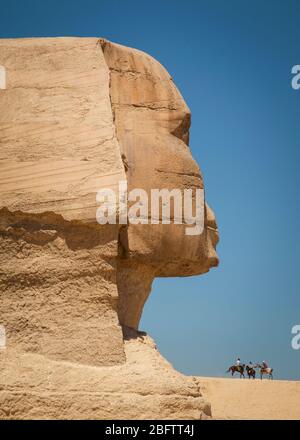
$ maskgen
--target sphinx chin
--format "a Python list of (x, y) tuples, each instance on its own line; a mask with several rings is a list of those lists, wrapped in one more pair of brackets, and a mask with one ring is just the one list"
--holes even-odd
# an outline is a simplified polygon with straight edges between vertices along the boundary
[[(210, 405), (202, 396), (198, 381), (175, 370), (160, 354), (151, 338), (137, 328), (154, 278), (160, 276), (187, 276), (203, 273), (217, 265), (216, 241), (206, 227), (199, 238), (187, 237), (179, 225), (150, 225), (146, 232), (141, 226), (99, 225), (96, 221), (97, 202), (96, 195), (100, 188), (117, 187), (119, 182), (127, 180), (129, 188), (136, 187), (149, 191), (151, 187), (162, 188), (167, 181), (169, 188), (203, 187), (202, 175), (188, 148), (189, 110), (166, 70), (153, 58), (139, 51), (94, 38), (0, 39), (0, 63), (5, 69), (5, 88), (0, 86), (0, 153), (1, 188), (0, 198), (0, 325), (5, 338), (5, 348), (0, 348), (0, 419), (162, 419), (197, 419), (211, 417)], [(207, 227), (215, 224), (212, 212), (207, 209)]]

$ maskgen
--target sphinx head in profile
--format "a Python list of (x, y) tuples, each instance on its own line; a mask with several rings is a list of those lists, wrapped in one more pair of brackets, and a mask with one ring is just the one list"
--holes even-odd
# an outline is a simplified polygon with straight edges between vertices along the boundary
[[(178, 189), (183, 193), (185, 189), (204, 189), (202, 174), (189, 149), (189, 131), (191, 119), (190, 111), (169, 74), (161, 64), (145, 53), (102, 40), (103, 53), (111, 74), (110, 92), (116, 130), (121, 152), (126, 161), (126, 176), (129, 188), (142, 188), (150, 196), (151, 190), (155, 188), (161, 189), (166, 188), (170, 191)], [(204, 213), (204, 227), (200, 234), (187, 234), (187, 225), (174, 223), (174, 205), (169, 224), (136, 224), (121, 228), (120, 237), (121, 252), (118, 267), (118, 275), (120, 296), (119, 313), (121, 322), (125, 325), (136, 328), (140, 318), (143, 305), (150, 291), (153, 277), (187, 276), (204, 273), (219, 263), (215, 250), (219, 238), (214, 214), (206, 202), (203, 207)], [(149, 218), (151, 214), (149, 206)]]
[(204, 203), (204, 229), (199, 235), (186, 235), (186, 224), (176, 224), (173, 216), (169, 224), (99, 225), (96, 221), (96, 194), (101, 186), (115, 187), (120, 180), (127, 180), (129, 190), (140, 187), (150, 195), (151, 189), (204, 189), (203, 178), (189, 148), (190, 111), (166, 70), (155, 60), (143, 52), (94, 38), (0, 40), (0, 64), (6, 68), (6, 89), (0, 91), (0, 109), (1, 148), (0, 226), (3, 269), (0, 282), (6, 287), (1, 294), (1, 323), (6, 327), (7, 343), (28, 351), (35, 351), (55, 358), (100, 364), (112, 364), (124, 361), (121, 327), (137, 329), (143, 308), (155, 277), (187, 276), (205, 273), (219, 263), (215, 249), (219, 238), (213, 211)]

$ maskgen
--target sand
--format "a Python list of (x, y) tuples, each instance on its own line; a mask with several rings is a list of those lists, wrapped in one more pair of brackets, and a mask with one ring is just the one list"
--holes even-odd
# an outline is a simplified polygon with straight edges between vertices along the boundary
[(300, 419), (300, 381), (291, 381), (259, 379), (254, 380), (234, 378), (218, 378), (198, 377), (199, 382), (203, 396), (211, 402), (213, 419)]

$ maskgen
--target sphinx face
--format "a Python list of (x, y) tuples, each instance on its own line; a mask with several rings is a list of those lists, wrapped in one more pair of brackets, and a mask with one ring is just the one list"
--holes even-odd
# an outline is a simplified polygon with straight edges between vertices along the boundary
[[(38, 213), (48, 211), (63, 215), (64, 219), (94, 222), (97, 206), (95, 192), (102, 187), (115, 187), (118, 181), (127, 179), (129, 190), (136, 188), (144, 189), (149, 196), (152, 189), (204, 189), (202, 175), (188, 148), (190, 120), (190, 111), (168, 73), (161, 64), (145, 53), (102, 40), (97, 44), (98, 39), (77, 39), (55, 40), (2, 40), (0, 47), (0, 64), (6, 68), (6, 90), (1, 90), (1, 113), (2, 135), (0, 140), (1, 152), (1, 174), (8, 178), (1, 183), (0, 206), (24, 212)], [(171, 216), (171, 224), (130, 225), (120, 229), (121, 254), (127, 259), (153, 266), (156, 276), (199, 275), (218, 263), (215, 248), (218, 238), (214, 216), (211, 210), (205, 205), (204, 231), (199, 235), (186, 235), (187, 224), (175, 224)], [(126, 177), (121, 159), (123, 154), (126, 161)], [(78, 64), (79, 57), (83, 63)]]
[[(190, 111), (168, 73), (158, 62), (148, 55), (136, 50), (103, 41), (102, 46), (105, 58), (110, 70), (111, 79), (110, 92), (117, 135), (122, 154), (126, 161), (126, 173), (129, 190), (140, 188), (146, 191), (150, 201), (152, 189), (178, 189), (182, 192), (186, 189), (204, 189), (202, 174), (189, 149)], [(145, 224), (130, 225), (121, 230), (121, 244), (125, 259), (150, 265), (154, 267), (155, 276), (179, 276), (200, 274), (208, 271), (212, 267), (219, 263), (215, 250), (218, 239), (218, 234), (215, 218), (211, 209), (205, 203), (204, 208), (204, 229), (200, 235), (187, 235), (187, 224), (174, 224), (171, 211), (171, 224), (150, 224), (151, 213), (149, 208), (149, 223)]]
[(205, 228), (200, 236), (186, 236), (186, 225), (121, 225), (111, 224), (99, 225), (96, 221), (98, 191), (107, 187), (117, 191), (119, 182), (127, 179), (129, 188), (141, 188), (148, 192), (153, 188), (204, 188), (201, 174), (188, 149), (189, 111), (166, 71), (152, 58), (137, 51), (93, 38), (0, 39), (0, 350), (5, 347), (0, 357), (0, 418), (90, 418), (106, 419), (120, 413), (123, 418), (168, 418), (177, 414), (181, 418), (203, 418), (210, 414), (210, 407), (200, 395), (198, 383), (175, 372), (159, 355), (152, 341), (140, 333), (129, 331), (126, 327), (138, 328), (140, 317), (155, 276), (186, 275), (204, 272), (217, 262), (214, 249), (216, 241), (214, 217), (207, 206), (205, 213)]
[[(0, 197), (0, 232), (4, 258), (10, 252), (2, 282), (11, 288), (25, 301), (24, 316), (31, 316), (34, 309), (40, 323), (40, 316), (50, 316), (48, 328), (32, 332), (30, 325), (25, 328), (34, 344), (27, 347), (23, 334), (11, 317), (14, 306), (14, 294), (1, 297), (1, 318), (8, 329), (8, 342), (61, 359), (73, 359), (73, 345), (65, 347), (63, 334), (76, 344), (81, 338), (83, 346), (98, 338), (98, 328), (102, 329), (103, 341), (107, 331), (115, 339), (119, 352), (118, 362), (124, 358), (120, 325), (137, 328), (154, 277), (195, 275), (206, 272), (218, 262), (215, 250), (218, 237), (214, 215), (205, 204), (204, 229), (200, 235), (186, 235), (187, 224), (176, 224), (172, 218), (170, 224), (100, 225), (96, 223), (97, 191), (102, 188), (117, 188), (119, 181), (127, 180), (129, 190), (136, 188), (145, 190), (149, 197), (152, 189), (204, 189), (202, 175), (188, 148), (190, 111), (166, 70), (153, 58), (139, 51), (94, 38), (0, 40), (0, 64), (6, 71), (5, 89), (0, 89), (0, 166), (1, 174)], [(111, 357), (111, 346), (98, 342), (105, 352), (99, 362), (116, 362)], [(85, 362), (91, 362), (98, 348), (89, 346), (89, 350), (78, 350), (86, 354)], [(85, 316), (93, 316), (82, 339), (79, 330), (86, 322)], [(94, 306), (94, 294), (105, 302), (102, 314), (100, 305)], [(80, 298), (85, 298), (86, 314), (79, 317), (77, 311), (84, 305)], [(19, 286), (9, 283), (19, 271), (21, 281)], [(50, 305), (58, 303), (59, 313), (49, 313)], [(36, 296), (35, 279), (43, 280)], [(64, 318), (65, 308), (70, 309), (70, 320)], [(48, 277), (54, 285), (48, 293)], [(26, 265), (19, 265), (20, 258), (24, 258)], [(35, 305), (37, 300), (43, 305), (41, 309)], [(80, 296), (72, 294), (79, 289)], [(18, 309), (14, 319), (19, 320)], [(77, 277), (82, 280), (77, 287)], [(113, 317), (112, 321), (106, 306)]]

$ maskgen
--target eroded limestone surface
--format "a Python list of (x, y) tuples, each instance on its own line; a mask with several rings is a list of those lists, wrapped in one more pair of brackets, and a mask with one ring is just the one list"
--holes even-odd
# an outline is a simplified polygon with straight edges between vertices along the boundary
[(96, 221), (96, 194), (99, 189), (109, 187), (117, 190), (119, 181), (127, 181), (129, 190), (136, 187), (150, 192), (151, 188), (203, 188), (203, 177), (188, 147), (190, 111), (165, 68), (146, 53), (96, 38), (0, 39), (0, 65), (6, 69), (6, 88), (0, 90), (0, 325), (5, 326), (7, 347), (0, 350), (0, 418), (205, 418), (210, 416), (210, 406), (201, 396), (198, 382), (177, 372), (160, 355), (150, 337), (138, 331), (139, 321), (154, 278), (162, 276), (185, 276), (205, 273), (218, 262), (215, 250), (218, 239), (217, 226), (212, 212), (206, 204), (204, 233), (198, 236), (186, 236), (185, 225), (99, 225)]

